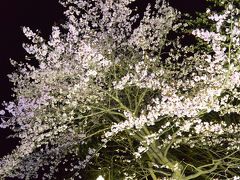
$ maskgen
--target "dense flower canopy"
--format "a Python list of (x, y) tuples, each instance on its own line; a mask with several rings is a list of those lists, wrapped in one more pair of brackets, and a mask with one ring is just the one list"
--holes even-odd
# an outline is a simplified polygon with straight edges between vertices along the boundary
[[(57, 173), (63, 164), (67, 164), (66, 177), (84, 177), (93, 169), (106, 177), (118, 179), (145, 179), (150, 176), (154, 179), (193, 179), (199, 177), (219, 178), (224, 177), (237, 178), (240, 160), (239, 153), (239, 137), (240, 129), (239, 121), (240, 107), (239, 102), (240, 70), (239, 66), (240, 54), (240, 36), (239, 9), (232, 4), (225, 3), (225, 10), (219, 14), (207, 10), (209, 21), (216, 24), (213, 29), (196, 29), (191, 32), (196, 38), (207, 46), (208, 51), (194, 49), (192, 45), (185, 45), (181, 43), (181, 35), (173, 40), (168, 38), (169, 32), (175, 32), (188, 25), (179, 23), (180, 13), (169, 6), (167, 2), (158, 0), (153, 4), (148, 5), (143, 17), (139, 17), (137, 11), (130, 7), (134, 0), (91, 0), (69, 0), (60, 2), (66, 7), (65, 14), (67, 18), (67, 23), (52, 28), (52, 33), (48, 40), (43, 39), (40, 35), (27, 27), (23, 27), (23, 32), (32, 43), (22, 45), (32, 58), (38, 61), (38, 66), (31, 65), (31, 61), (25, 64), (20, 64), (12, 61), (13, 65), (17, 67), (17, 71), (8, 76), (15, 86), (14, 91), (16, 98), (14, 102), (4, 103), (5, 110), (1, 110), (1, 128), (11, 128), (21, 140), (21, 144), (12, 152), (0, 160), (0, 177), (16, 177), (30, 179), (38, 177), (41, 170), (46, 169), (42, 176), (46, 179), (54, 179)], [(181, 54), (185, 54), (183, 61), (179, 61)], [(93, 174), (90, 179), (96, 179), (97, 175)], [(111, 173), (107, 173), (106, 168), (111, 169)]]

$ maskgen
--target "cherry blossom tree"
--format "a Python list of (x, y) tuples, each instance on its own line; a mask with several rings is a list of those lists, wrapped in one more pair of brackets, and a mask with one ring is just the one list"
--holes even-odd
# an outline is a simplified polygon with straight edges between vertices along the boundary
[[(4, 103), (5, 109), (1, 111), (1, 128), (9, 128), (15, 132), (14, 136), (21, 139), (20, 145), (14, 150), (0, 160), (0, 177), (16, 177), (26, 179), (35, 179), (43, 172), (42, 179), (56, 179), (58, 171), (64, 170), (66, 178), (101, 179), (174, 179), (178, 180), (201, 179), (238, 179), (240, 165), (239, 140), (240, 128), (239, 121), (240, 107), (239, 103), (240, 69), (240, 33), (239, 10), (236, 4), (223, 1), (224, 12), (216, 13), (208, 9), (206, 13), (210, 22), (215, 24), (212, 29), (195, 28), (191, 34), (209, 50), (194, 48), (197, 44), (185, 45), (180, 40), (184, 37), (180, 35), (171, 40), (169, 34), (186, 28), (188, 24), (180, 23), (181, 13), (169, 6), (167, 2), (158, 0), (153, 4), (148, 5), (143, 17), (139, 17), (138, 10), (130, 7), (135, 0), (67, 0), (61, 2), (66, 8), (65, 14), (67, 18), (66, 23), (52, 28), (52, 33), (48, 40), (44, 39), (38, 34), (27, 27), (23, 27), (23, 32), (32, 43), (22, 45), (30, 56), (30, 63), (17, 63), (12, 60), (12, 64), (18, 69), (8, 77), (14, 84), (15, 101)], [(31, 65), (31, 59), (38, 60), (38, 66)]]

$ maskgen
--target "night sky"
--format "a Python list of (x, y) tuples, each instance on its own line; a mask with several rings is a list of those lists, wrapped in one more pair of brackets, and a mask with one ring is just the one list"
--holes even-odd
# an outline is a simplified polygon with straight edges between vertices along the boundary
[(5, 75), (10, 73), (13, 69), (11, 67), (9, 62), (9, 58), (12, 58), (16, 60), (20, 60), (24, 58), (25, 52), (22, 47), (22, 43), (26, 40), (21, 30), (21, 26), (28, 26), (32, 29), (39, 29), (44, 37), (48, 37), (51, 31), (51, 26), (63, 18), (62, 14), (63, 10), (62, 6), (59, 4), (57, 0), (5, 0), (1, 0), (0, 7), (0, 69), (0, 82), (1, 86), (0, 91), (0, 103), (2, 100), (6, 100), (10, 99), (9, 92), (10, 85)]
[[(11, 86), (6, 75), (11, 73), (14, 70), (11, 66), (9, 62), (9, 57), (18, 61), (24, 59), (25, 53), (24, 49), (22, 48), (22, 44), (26, 39), (23, 34), (21, 30), (21, 26), (28, 26), (34, 30), (39, 29), (43, 37), (47, 38), (51, 32), (51, 27), (54, 23), (58, 24), (64, 21), (63, 11), (64, 11), (63, 7), (59, 4), (57, 0), (1, 0), (0, 3), (0, 105), (4, 100), (7, 101), (11, 100)], [(201, 0), (171, 0), (170, 4), (183, 12), (188, 12), (193, 13), (196, 11), (203, 11), (205, 7), (205, 1)], [(9, 135), (9, 131), (0, 129), (0, 157), (4, 155), (11, 150), (14, 146), (15, 142), (7, 140), (5, 136)], [(142, 1), (138, 4), (143, 6), (146, 5), (146, 0), (140, 0)]]

